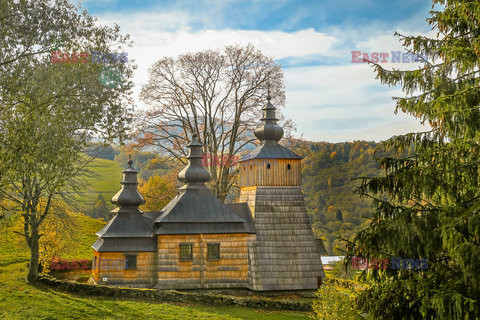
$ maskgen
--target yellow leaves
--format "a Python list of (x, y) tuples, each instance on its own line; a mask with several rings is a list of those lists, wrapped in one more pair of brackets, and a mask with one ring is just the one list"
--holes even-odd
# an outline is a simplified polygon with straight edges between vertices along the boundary
[[(75, 242), (70, 235), (69, 227), (67, 222), (55, 215), (55, 212), (51, 212), (44, 221), (41, 226), (40, 232), (42, 235), (39, 242), (40, 264), (42, 265), (44, 272), (48, 273), (52, 258), (59, 256), (64, 249), (75, 245)], [(62, 208), (57, 207), (50, 210), (56, 210), (56, 213), (64, 212)], [(71, 213), (67, 213), (69, 217)]]
[(0, 202), (0, 214), (4, 212), (7, 214), (8, 214), (15, 210), (17, 206), (18, 205), (14, 202), (8, 199), (2, 199)]
[(176, 176), (175, 172), (167, 175), (161, 176), (151, 176), (146, 182), (142, 181), (139, 190), (147, 202), (141, 207), (142, 210), (147, 211), (160, 211), (170, 200), (174, 198), (177, 192), (175, 186)]
[(325, 319), (344, 320), (357, 319), (356, 305), (354, 299), (348, 294), (344, 293), (331, 285), (323, 284), (315, 295), (318, 297), (314, 302), (312, 308), (314, 313), (310, 316), (312, 319), (321, 320)]
[(153, 167), (154, 166), (161, 163), (160, 159), (156, 158), (152, 159), (151, 158), (150, 163)]
[(330, 213), (335, 213), (336, 209), (333, 205), (331, 205), (327, 208), (327, 212)]

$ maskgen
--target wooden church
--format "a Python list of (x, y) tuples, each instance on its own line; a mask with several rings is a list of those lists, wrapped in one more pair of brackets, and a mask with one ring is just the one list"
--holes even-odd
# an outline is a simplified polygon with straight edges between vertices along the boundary
[(137, 172), (133, 168), (131, 159), (128, 167), (123, 173), (122, 189), (111, 199), (118, 208), (112, 211), (115, 215), (104, 228), (97, 233), (98, 239), (94, 244), (93, 281), (101, 284), (168, 289), (223, 288), (246, 288), (259, 291), (316, 289), (324, 276), (320, 255), (322, 242), (314, 238), (301, 189), (301, 157), (278, 143), (283, 135), (283, 129), (277, 125), (274, 108), (268, 96), (268, 103), (263, 109), (262, 124), (254, 131), (261, 144), (240, 161), (240, 203), (224, 204), (213, 195), (205, 183), (209, 181), (211, 175), (202, 165), (202, 144), (194, 134), (189, 145), (188, 164), (177, 176), (183, 184), (175, 198), (159, 212), (143, 212), (138, 208), (145, 201), (137, 189)]

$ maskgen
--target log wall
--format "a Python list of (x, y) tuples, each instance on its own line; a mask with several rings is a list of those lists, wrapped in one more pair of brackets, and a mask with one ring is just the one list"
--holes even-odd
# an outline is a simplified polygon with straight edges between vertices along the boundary
[[(92, 272), (93, 278), (97, 284), (120, 285), (130, 287), (152, 287), (155, 283), (155, 271), (154, 266), (155, 252), (140, 252), (136, 253), (126, 252), (100, 252), (94, 251), (94, 261), (96, 259), (96, 263), (92, 263)], [(137, 267), (133, 270), (125, 270), (124, 265), (125, 254), (137, 254)], [(106, 281), (102, 280), (107, 277)]]
[[(259, 186), (301, 186), (302, 159), (251, 159), (239, 163), (239, 168), (240, 172), (239, 177), (239, 183), (240, 187)], [(268, 169), (268, 164), (270, 164), (270, 169)], [(288, 169), (288, 165), (290, 165), (290, 169)]]
[(255, 218), (255, 208), (256, 192), (257, 186), (250, 186), (246, 187), (242, 187), (238, 203), (246, 203), (249, 207), (253, 217)]
[[(158, 263), (157, 272), (158, 278), (156, 287), (161, 289), (210, 288), (221, 288), (246, 287), (248, 283), (248, 255), (247, 242), (255, 235), (247, 234), (199, 234), (195, 235), (164, 235), (158, 237)], [(180, 243), (193, 243), (193, 261), (180, 261)], [(207, 260), (207, 243), (220, 243), (220, 260)]]

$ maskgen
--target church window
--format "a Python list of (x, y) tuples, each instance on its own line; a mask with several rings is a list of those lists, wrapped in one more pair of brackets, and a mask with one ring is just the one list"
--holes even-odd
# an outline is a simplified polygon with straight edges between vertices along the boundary
[(210, 260), (219, 260), (220, 258), (220, 244), (218, 243), (208, 243), (207, 246), (207, 259)]
[(287, 170), (290, 170), (291, 169), (291, 165), (289, 164), (287, 164)]
[(125, 270), (132, 270), (137, 269), (137, 255), (125, 255)]
[(193, 259), (193, 244), (189, 243), (181, 243), (180, 246), (180, 260), (183, 261), (192, 261)]
[(270, 169), (271, 166), (269, 162), (267, 165), (267, 169)]

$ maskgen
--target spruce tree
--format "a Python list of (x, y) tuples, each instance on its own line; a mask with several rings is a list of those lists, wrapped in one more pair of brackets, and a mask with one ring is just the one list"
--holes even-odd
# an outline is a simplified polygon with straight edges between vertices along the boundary
[(360, 194), (373, 199), (374, 210), (370, 226), (359, 233), (349, 247), (347, 257), (359, 256), (370, 259), (400, 257), (404, 259), (428, 259), (428, 269), (419, 270), (408, 264), (406, 269), (371, 270), (372, 286), (360, 295), (359, 303), (372, 319), (480, 319), (480, 174), (480, 88), (479, 84), (480, 62), (480, 3), (476, 1), (437, 1), (433, 3), (428, 22), (437, 33), (436, 38), (398, 35), (408, 51), (428, 57), (422, 67), (412, 71), (387, 70), (378, 65), (373, 66), (382, 83), (391, 86), (400, 85), (405, 95), (396, 99), (396, 112), (401, 111), (416, 117), (419, 121), (430, 124), (431, 130), (393, 137), (382, 144), (381, 150), (395, 150), (393, 156), (382, 158), (380, 162), (384, 171), (383, 176), (363, 180), (359, 190)]

